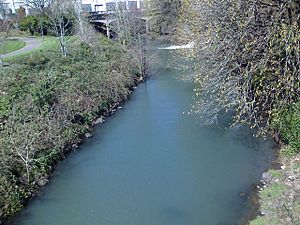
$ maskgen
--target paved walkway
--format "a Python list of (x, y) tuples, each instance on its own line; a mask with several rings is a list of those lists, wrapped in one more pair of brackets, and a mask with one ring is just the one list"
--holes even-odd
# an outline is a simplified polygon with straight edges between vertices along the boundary
[(1, 58), (5, 58), (14, 56), (25, 53), (40, 47), (42, 43), (42, 41), (41, 39), (33, 38), (23, 38), (15, 37), (10, 39), (17, 39), (25, 42), (26, 44), (26, 46), (18, 50), (2, 55), (1, 54)]

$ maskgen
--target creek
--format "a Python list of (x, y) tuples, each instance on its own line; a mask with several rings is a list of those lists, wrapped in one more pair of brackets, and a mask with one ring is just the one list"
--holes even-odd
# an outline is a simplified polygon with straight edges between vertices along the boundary
[(82, 146), (58, 165), (49, 184), (43, 190), (41, 195), (32, 200), (22, 212), (15, 219), (14, 224), (21, 225), (227, 225), (234, 224), (248, 211), (248, 198), (254, 184), (258, 183), (262, 173), (270, 166), (275, 157), (274, 143), (270, 140), (255, 139), (251, 130), (243, 126), (225, 130), (222, 125), (206, 127), (197, 122), (197, 115), (188, 115), (193, 99), (193, 84), (178, 78), (182, 72), (170, 65), (169, 60), (173, 50), (157, 50), (158, 61), (151, 68), (152, 76), (138, 87), (125, 104), (123, 109), (119, 110), (104, 123), (96, 128), (93, 133), (93, 138), (86, 140)]

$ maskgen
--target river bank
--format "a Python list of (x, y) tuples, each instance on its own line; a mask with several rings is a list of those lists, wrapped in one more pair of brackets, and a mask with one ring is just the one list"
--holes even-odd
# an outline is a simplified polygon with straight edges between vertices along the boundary
[(258, 188), (257, 193), (260, 206), (259, 210), (260, 214), (257, 218), (250, 222), (250, 225), (292, 225), (300, 223), (300, 155), (286, 156), (281, 154), (277, 161), (280, 165), (280, 168), (271, 169), (262, 174), (261, 187)]
[(274, 138), (280, 145), (278, 160), (279, 167), (271, 169), (263, 174), (262, 179), (262, 186), (259, 191), (259, 200), (261, 207), (260, 211), (261, 215), (250, 224), (273, 225), (273, 224), (288, 225), (300, 224), (300, 184), (299, 169), (300, 165), (299, 158), (300, 141), (299, 137), (300, 133), (300, 127), (299, 102), (286, 105), (282, 110), (274, 113), (271, 126), (274, 132)]
[(25, 204), (44, 186), (49, 182), (50, 175), (57, 164), (70, 152), (78, 148), (85, 138), (91, 137), (92, 127), (103, 122), (104, 118), (114, 113), (120, 104), (125, 101), (138, 83), (142, 81), (134, 55), (119, 45), (111, 42), (101, 37), (101, 49), (92, 49), (84, 44), (76, 43), (70, 49), (70, 55), (66, 58), (61, 58), (57, 49), (45, 52), (37, 52), (31, 55), (19, 57), (9, 63), (11, 64), (1, 70), (1, 106), (0, 110), (1, 126), (1, 146), (0, 181), (1, 185), (0, 192), (0, 223), (4, 221), (22, 209)]

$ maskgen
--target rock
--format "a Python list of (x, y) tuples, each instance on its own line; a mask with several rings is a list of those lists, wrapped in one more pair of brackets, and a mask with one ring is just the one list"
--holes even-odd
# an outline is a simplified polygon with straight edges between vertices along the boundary
[(90, 133), (85, 133), (85, 137), (87, 138), (91, 138), (93, 135)]
[(76, 144), (72, 144), (72, 147), (73, 149), (77, 149), (79, 146)]
[(104, 119), (105, 118), (101, 117), (97, 119), (93, 122), (93, 124), (94, 126), (100, 124), (104, 123)]
[(46, 185), (49, 181), (47, 178), (43, 177), (37, 181), (38, 186), (42, 187)]
[(272, 180), (272, 176), (266, 172), (265, 171), (262, 175), (262, 178), (264, 182), (268, 183)]

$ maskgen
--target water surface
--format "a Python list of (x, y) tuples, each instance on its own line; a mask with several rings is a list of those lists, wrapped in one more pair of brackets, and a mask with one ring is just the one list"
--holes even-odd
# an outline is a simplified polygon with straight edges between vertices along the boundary
[(152, 71), (153, 75), (148, 81), (140, 85), (125, 105), (123, 110), (120, 110), (104, 124), (96, 128), (92, 139), (86, 141), (77, 152), (73, 153), (59, 165), (49, 185), (44, 189), (43, 194), (31, 202), (28, 206), (16, 219), (15, 224), (20, 225), (227, 225), (234, 224), (246, 209), (247, 199), (240, 197), (240, 192), (249, 193), (253, 184), (259, 180), (261, 174), (271, 162), (273, 158), (272, 142), (252, 138), (252, 134), (245, 126), (228, 130), (217, 126), (208, 128), (200, 126), (196, 121), (196, 116), (183, 114), (188, 111), (192, 100), (192, 84), (175, 78), (181, 71), (176, 71), (172, 65), (166, 66), (171, 51), (161, 50), (159, 57), (160, 63), (156, 64)]

